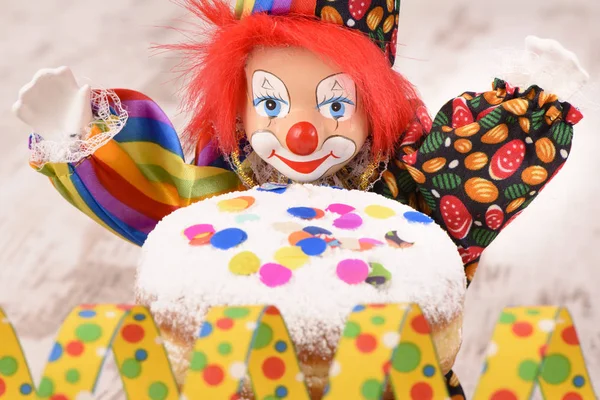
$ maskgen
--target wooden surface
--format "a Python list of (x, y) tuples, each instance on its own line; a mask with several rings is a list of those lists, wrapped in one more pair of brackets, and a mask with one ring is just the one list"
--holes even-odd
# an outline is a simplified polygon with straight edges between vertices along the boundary
[[(45, 179), (27, 166), (27, 129), (9, 113), (18, 91), (39, 68), (70, 65), (80, 78), (88, 78), (95, 86), (132, 88), (146, 93), (163, 106), (179, 128), (186, 119), (177, 112), (177, 99), (169, 70), (177, 61), (174, 55), (154, 55), (147, 49), (150, 43), (179, 41), (182, 35), (155, 26), (184, 26), (176, 20), (182, 11), (167, 0), (77, 0), (50, 0), (42, 2), (3, 0), (0, 21), (0, 128), (3, 140), (0, 152), (0, 305), (6, 309), (17, 328), (37, 380), (50, 348), (52, 339), (66, 313), (77, 304), (87, 302), (129, 302), (139, 249), (120, 241), (77, 212), (56, 193)], [(531, 304), (566, 305), (572, 312), (597, 392), (600, 388), (600, 310), (595, 303), (600, 300), (600, 257), (596, 249), (600, 243), (600, 211), (597, 155), (600, 121), (598, 108), (587, 112), (587, 117), (577, 128), (571, 159), (558, 177), (514, 224), (488, 249), (467, 299), (465, 322), (465, 342), (455, 368), (469, 394), (474, 389), (495, 320), (504, 306)], [(600, 3), (596, 0), (546, 0), (487, 2), (472, 0), (405, 0), (402, 11), (398, 68), (417, 85), (433, 113), (443, 102), (465, 90), (483, 91), (489, 88), (495, 62), (489, 50), (505, 47), (521, 48), (524, 37), (529, 34), (555, 38), (577, 53), (596, 82), (600, 73), (599, 31)], [(99, 399), (120, 399), (118, 382), (111, 362), (101, 381)]]

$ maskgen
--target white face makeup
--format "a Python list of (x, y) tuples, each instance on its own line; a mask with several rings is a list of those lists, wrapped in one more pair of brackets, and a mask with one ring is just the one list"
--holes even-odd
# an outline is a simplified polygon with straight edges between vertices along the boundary
[(349, 75), (339, 72), (305, 49), (293, 48), (267, 48), (253, 52), (247, 64), (248, 98), (244, 115), (244, 128), (254, 151), (258, 156), (288, 178), (298, 182), (313, 182), (321, 178), (335, 173), (350, 161), (362, 147), (369, 133), (368, 119), (358, 104), (359, 100), (355, 83)]

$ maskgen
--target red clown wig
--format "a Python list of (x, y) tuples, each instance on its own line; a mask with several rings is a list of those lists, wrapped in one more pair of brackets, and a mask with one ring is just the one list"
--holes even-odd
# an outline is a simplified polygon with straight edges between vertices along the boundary
[(184, 140), (189, 147), (208, 138), (201, 135), (209, 135), (216, 140), (221, 152), (228, 154), (238, 149), (239, 138), (236, 134), (236, 123), (239, 112), (246, 98), (246, 87), (245, 66), (247, 58), (254, 48), (295, 46), (307, 49), (352, 77), (361, 96), (363, 106), (369, 119), (373, 154), (389, 155), (394, 149), (403, 131), (414, 116), (418, 98), (412, 85), (404, 78), (392, 69), (386, 56), (367, 36), (360, 32), (304, 15), (293, 15), (277, 16), (260, 13), (238, 19), (225, 0), (182, 0), (185, 7), (207, 25), (203, 33), (203, 40), (199, 42), (170, 45), (165, 48), (183, 52), (189, 78), (183, 104), (192, 117), (184, 133)]

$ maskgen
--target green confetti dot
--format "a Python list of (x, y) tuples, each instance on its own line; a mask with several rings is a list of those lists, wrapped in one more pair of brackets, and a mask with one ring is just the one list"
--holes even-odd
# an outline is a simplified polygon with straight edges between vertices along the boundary
[(268, 395), (264, 397), (263, 400), (279, 400), (279, 398), (275, 396), (271, 395)]
[(38, 391), (38, 395), (43, 398), (51, 396), (54, 392), (54, 384), (49, 378), (45, 377), (41, 380)]
[(167, 398), (168, 392), (168, 387), (162, 382), (155, 382), (150, 385), (148, 392), (149, 396), (151, 400), (163, 400)]
[(190, 369), (194, 371), (201, 371), (206, 367), (207, 363), (207, 358), (205, 354), (203, 352), (195, 351), (193, 354), (190, 365)]
[(253, 345), (253, 349), (260, 349), (264, 348), (268, 346), (272, 340), (273, 336), (273, 332), (271, 327), (263, 323), (262, 322), (255, 332), (255, 337)]
[(374, 316), (373, 318), (372, 316), (371, 322), (375, 325), (381, 325), (385, 323), (385, 318), (381, 316)]
[(100, 326), (96, 324), (83, 324), (79, 326), (75, 330), (76, 337), (82, 341), (87, 343), (96, 341), (98, 339), (102, 336), (102, 330)]
[(380, 382), (374, 379), (371, 379), (362, 384), (361, 391), (364, 398), (368, 400), (376, 400), (380, 399), (382, 390), (382, 386)]
[(0, 359), (0, 375), (3, 375), (8, 377), (13, 375), (17, 372), (18, 366), (16, 359), (12, 357), (7, 356)]
[(511, 313), (503, 312), (500, 317), (499, 319), (499, 323), (504, 324), (511, 324), (515, 322), (517, 318), (516, 317), (515, 315)]
[(122, 374), (126, 377), (132, 379), (136, 378), (140, 375), (141, 371), (141, 365), (137, 360), (133, 359), (128, 359), (123, 362), (121, 369)]
[(519, 377), (524, 380), (529, 382), (534, 381), (537, 375), (538, 367), (538, 363), (532, 360), (525, 360), (519, 365), (518, 372)]
[(232, 349), (232, 348), (231, 344), (227, 342), (222, 342), (224, 343), (219, 344), (218, 349), (219, 354), (223, 355), (227, 355), (231, 353)]
[(80, 379), (80, 374), (78, 370), (74, 369), (70, 369), (66, 372), (65, 377), (67, 382), (72, 383), (77, 383)]
[(396, 370), (404, 373), (413, 371), (417, 368), (421, 361), (421, 353), (419, 348), (415, 344), (411, 343), (402, 343), (401, 341), (398, 345), (395, 353), (392, 360), (392, 367)]
[(569, 376), (571, 371), (571, 367), (570, 362), (566, 357), (560, 354), (547, 355), (543, 363), (541, 374), (542, 377), (547, 383), (556, 385), (565, 382)]
[(346, 324), (343, 334), (344, 337), (349, 338), (353, 338), (357, 337), (360, 333), (361, 330), (360, 325), (354, 322), (351, 321)]
[(531, 315), (539, 315), (540, 313), (540, 311), (535, 309), (528, 309), (527, 311), (526, 309), (526, 314)]
[(233, 308), (229, 308), (224, 311), (225, 316), (233, 319), (237, 319), (246, 317), (250, 312), (251, 311), (247, 308), (239, 307), (235, 307)]

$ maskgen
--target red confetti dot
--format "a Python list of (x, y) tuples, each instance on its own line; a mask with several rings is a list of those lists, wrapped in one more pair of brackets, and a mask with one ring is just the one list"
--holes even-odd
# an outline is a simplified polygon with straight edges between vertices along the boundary
[(237, 393), (233, 394), (230, 398), (230, 400), (239, 400), (241, 399), (240, 394)]
[(583, 398), (582, 396), (578, 394), (573, 392), (570, 392), (563, 396), (562, 400), (583, 400)]
[(429, 400), (433, 399), (433, 390), (430, 385), (424, 382), (420, 382), (412, 386), (410, 393), (412, 400)]
[(519, 337), (526, 337), (530, 336), (533, 332), (533, 328), (530, 323), (526, 322), (517, 322), (512, 325), (512, 330), (515, 335)]
[(361, 353), (369, 353), (373, 351), (377, 346), (377, 340), (373, 335), (369, 334), (360, 334), (356, 340), (356, 345), (358, 349)]
[(546, 355), (547, 349), (547, 345), (545, 344), (540, 347), (539, 352), (540, 356), (543, 357)]
[(280, 313), (277, 307), (271, 306), (269, 306), (265, 311), (266, 314), (271, 315), (280, 315)]
[(322, 218), (325, 214), (323, 210), (315, 208), (313, 208), (316, 214), (314, 218), (314, 219), (318, 219)]
[(70, 399), (66, 396), (62, 394), (56, 394), (51, 397), (50, 400), (68, 400)]
[(219, 385), (223, 381), (224, 377), (224, 373), (221, 367), (217, 365), (207, 365), (203, 371), (203, 378), (208, 385), (215, 386)]
[(5, 393), (6, 389), (6, 385), (3, 379), (0, 378), (0, 396), (1, 396)]
[(116, 307), (121, 310), (127, 311), (131, 310), (134, 306), (135, 305), (125, 304), (118, 304)]
[(388, 305), (384, 304), (370, 304), (369, 307), (372, 308), (377, 309), (384, 308)]
[(424, 316), (420, 315), (412, 319), (411, 324), (412, 328), (418, 333), (423, 334), (429, 334), (430, 332), (430, 328)]
[(65, 348), (67, 354), (74, 357), (80, 356), (83, 352), (85, 347), (84, 348), (84, 344), (80, 341), (76, 340), (77, 341), (72, 341), (67, 344)]
[(498, 391), (497, 391), (491, 396), (490, 400), (519, 400), (517, 396), (515, 395), (513, 391), (507, 389), (503, 389)]
[(579, 343), (578, 337), (575, 329), (574, 326), (569, 326), (571, 327), (568, 327), (563, 330), (561, 335), (564, 342), (570, 345), (578, 345)]
[(128, 324), (121, 330), (121, 334), (124, 340), (130, 343), (137, 343), (141, 341), (144, 337), (145, 333), (143, 328), (139, 325), (133, 324)]
[(219, 329), (224, 330), (228, 330), (232, 328), (234, 324), (234, 323), (233, 319), (229, 318), (220, 318), (216, 323), (216, 325)]
[(280, 379), (284, 375), (285, 371), (285, 364), (280, 358), (276, 357), (268, 357), (263, 363), (262, 367), (263, 373), (268, 379), (275, 380)]
[(385, 375), (389, 374), (389, 373), (391, 366), (391, 361), (387, 360), (384, 364), (382, 368)]
[(96, 304), (82, 304), (81, 303), (80, 308), (85, 309), (92, 309), (96, 307)]

